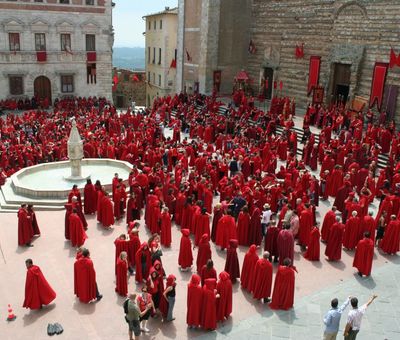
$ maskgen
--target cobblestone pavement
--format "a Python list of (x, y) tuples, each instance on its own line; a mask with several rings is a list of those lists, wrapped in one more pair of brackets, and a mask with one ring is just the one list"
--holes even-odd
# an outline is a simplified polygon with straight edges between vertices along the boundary
[[(355, 274), (353, 278), (345, 280), (340, 284), (321, 289), (315, 293), (296, 301), (294, 309), (287, 311), (272, 311), (267, 308), (263, 311), (242, 321), (233, 327), (229, 320), (215, 332), (198, 337), (198, 339), (233, 339), (237, 340), (244, 339), (276, 340), (280, 339), (307, 340), (321, 339), (324, 328), (322, 318), (330, 306), (330, 301), (333, 297), (337, 297), (340, 304), (349, 294), (358, 297), (360, 305), (367, 301), (372, 294), (377, 294), (378, 298), (368, 309), (363, 319), (360, 333), (357, 338), (361, 340), (400, 340), (400, 272), (398, 268), (400, 257), (396, 256), (391, 258), (387, 257), (388, 263), (375, 271), (370, 278), (360, 278)], [(346, 321), (349, 306), (342, 316), (338, 339), (343, 339), (342, 334)]]

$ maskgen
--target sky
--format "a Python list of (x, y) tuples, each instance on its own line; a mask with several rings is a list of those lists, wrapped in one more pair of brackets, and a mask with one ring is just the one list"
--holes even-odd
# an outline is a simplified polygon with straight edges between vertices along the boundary
[(164, 10), (167, 5), (171, 8), (177, 7), (178, 0), (113, 0), (116, 4), (113, 10), (113, 24), (115, 36), (114, 37), (114, 47), (145, 47), (145, 39), (142, 33), (145, 31), (145, 24), (142, 18), (145, 15), (157, 12)]

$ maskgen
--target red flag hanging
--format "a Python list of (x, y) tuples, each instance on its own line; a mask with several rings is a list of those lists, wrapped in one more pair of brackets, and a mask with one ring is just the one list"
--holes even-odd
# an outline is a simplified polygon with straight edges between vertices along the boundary
[(274, 84), (274, 89), (278, 88), (277, 87), (277, 81), (274, 81), (274, 82), (273, 86)]
[(309, 76), (307, 93), (308, 97), (311, 93), (314, 87), (318, 85), (319, 81), (320, 68), (321, 58), (320, 56), (311, 56), (310, 59), (309, 72)]
[(113, 83), (112, 90), (113, 91), (115, 91), (117, 87), (118, 83), (119, 79), (118, 81), (118, 76), (117, 72), (114, 72), (113, 80), (112, 85)]
[(387, 73), (389, 65), (388, 63), (376, 62), (374, 68), (371, 87), (370, 100), (369, 105), (371, 109), (377, 102), (377, 107), (380, 112), (381, 109), (386, 78)]
[(397, 57), (393, 48), (391, 48), (390, 53), (390, 61), (389, 65), (391, 65), (388, 67), (393, 68), (397, 63)]
[(170, 68), (176, 68), (177, 66), (176, 59), (172, 59), (170, 66)]
[(295, 55), (296, 59), (300, 59), (304, 57), (304, 43), (303, 43), (300, 45), (296, 44), (295, 53)]
[(138, 82), (141, 80), (139, 78), (135, 73), (132, 78), (132, 79), (134, 82)]
[(280, 81), (279, 85), (280, 89), (281, 92), (283, 88), (283, 81)]

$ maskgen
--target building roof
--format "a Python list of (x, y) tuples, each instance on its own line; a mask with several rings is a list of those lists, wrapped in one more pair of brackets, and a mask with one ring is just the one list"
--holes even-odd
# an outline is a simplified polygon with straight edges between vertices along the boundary
[(168, 14), (178, 14), (178, 7), (173, 8), (165, 7), (166, 8), (162, 11), (146, 15), (141, 18), (143, 18), (155, 16), (159, 15)]

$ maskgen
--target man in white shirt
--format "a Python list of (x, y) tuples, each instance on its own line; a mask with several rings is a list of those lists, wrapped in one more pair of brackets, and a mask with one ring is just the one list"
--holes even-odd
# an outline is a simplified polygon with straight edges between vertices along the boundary
[(261, 217), (261, 221), (262, 233), (263, 237), (264, 237), (266, 233), (266, 229), (270, 222), (272, 214), (272, 212), (269, 204), (264, 204), (263, 209), (263, 211)]
[(351, 305), (353, 309), (349, 311), (348, 315), (347, 322), (344, 332), (344, 340), (355, 340), (360, 329), (361, 323), (362, 318), (367, 308), (375, 299), (378, 295), (373, 295), (366, 304), (358, 308), (358, 298), (351, 298)]

